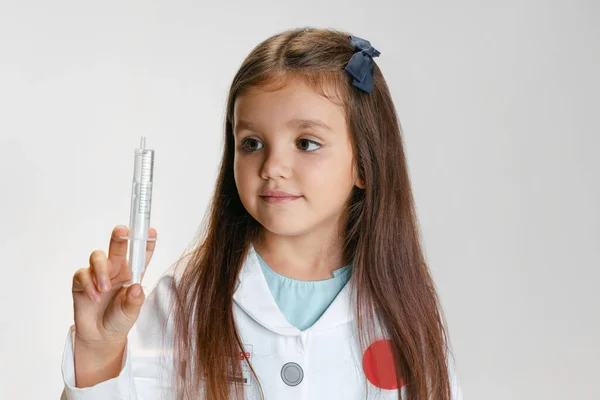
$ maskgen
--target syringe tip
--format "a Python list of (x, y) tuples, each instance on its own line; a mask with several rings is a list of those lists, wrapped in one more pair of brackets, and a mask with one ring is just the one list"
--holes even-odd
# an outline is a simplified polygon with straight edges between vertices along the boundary
[(140, 147), (141, 149), (145, 149), (146, 137), (141, 137), (141, 142)]

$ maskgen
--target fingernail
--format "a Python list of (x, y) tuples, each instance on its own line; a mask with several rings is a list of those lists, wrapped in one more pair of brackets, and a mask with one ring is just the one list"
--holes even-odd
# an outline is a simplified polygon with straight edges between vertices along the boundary
[(109, 291), (110, 289), (110, 281), (107, 279), (102, 279), (100, 283), (100, 290), (104, 292)]
[(92, 296), (92, 301), (97, 302), (95, 303), (99, 303), (101, 300), (101, 298), (99, 294), (97, 293), (92, 293), (91, 298)]
[(138, 297), (140, 296), (142, 291), (140, 286), (136, 286), (138, 287), (133, 288), (131, 293), (133, 297)]

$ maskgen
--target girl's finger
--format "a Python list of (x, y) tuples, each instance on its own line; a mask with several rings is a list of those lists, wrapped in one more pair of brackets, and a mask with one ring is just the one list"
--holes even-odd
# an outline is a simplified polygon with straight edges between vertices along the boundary
[(82, 268), (77, 271), (74, 275), (73, 279), (72, 290), (74, 292), (85, 292), (91, 300), (97, 303), (101, 301), (100, 293), (96, 289), (95, 285), (92, 278), (92, 274), (89, 268)]
[(120, 271), (120, 269), (124, 264), (126, 260), (128, 247), (128, 240), (119, 238), (122, 236), (129, 236), (129, 230), (127, 226), (119, 225), (114, 228), (111, 234), (110, 242), (109, 243), (108, 260), (110, 264), (116, 266), (118, 270), (110, 271), (112, 276), (117, 275)]
[(111, 285), (109, 273), (108, 268), (108, 261), (106, 256), (104, 252), (100, 250), (96, 250), (90, 254), (90, 266), (98, 288), (100, 292), (106, 292), (111, 289)]
[[(148, 241), (146, 247), (146, 252), (145, 265), (144, 272), (151, 259), (153, 254), (156, 247), (156, 241)], [(157, 232), (154, 228), (150, 227), (149, 230), (149, 237), (152, 238), (157, 238)]]

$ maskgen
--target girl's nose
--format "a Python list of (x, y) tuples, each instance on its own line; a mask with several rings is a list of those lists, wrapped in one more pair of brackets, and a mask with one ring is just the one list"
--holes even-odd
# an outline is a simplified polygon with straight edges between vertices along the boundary
[(270, 151), (265, 153), (266, 157), (263, 163), (261, 173), (261, 177), (266, 180), (270, 179), (287, 178), (290, 176), (291, 168), (292, 155), (287, 155), (282, 151), (274, 151), (272, 148)]

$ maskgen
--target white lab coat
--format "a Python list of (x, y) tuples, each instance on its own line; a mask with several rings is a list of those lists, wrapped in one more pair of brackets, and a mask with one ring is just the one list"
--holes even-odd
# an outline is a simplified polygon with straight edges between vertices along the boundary
[[(373, 399), (398, 400), (398, 390), (405, 396), (405, 389), (380, 389), (372, 384), (366, 377), (362, 367), (363, 354), (359, 347), (351, 299), (350, 284), (345, 286), (319, 320), (305, 331), (300, 331), (286, 320), (273, 299), (253, 248), (251, 247), (240, 273), (238, 286), (234, 294), (234, 315), (245, 350), (259, 378), (266, 400), (324, 399), (331, 400)], [(88, 388), (76, 388), (74, 376), (73, 336), (74, 326), (70, 328), (63, 355), (62, 369), (65, 387), (61, 398), (72, 400), (141, 399), (145, 400), (176, 399), (171, 381), (173, 357), (173, 326), (168, 314), (172, 280), (176, 279), (170, 270), (160, 280), (145, 301), (138, 319), (129, 333), (122, 369), (119, 376)], [(259, 399), (258, 385), (244, 365), (244, 377), (248, 379), (245, 389), (245, 399)], [(450, 378), (454, 400), (462, 400), (462, 394), (454, 369), (454, 363), (450, 357)]]

